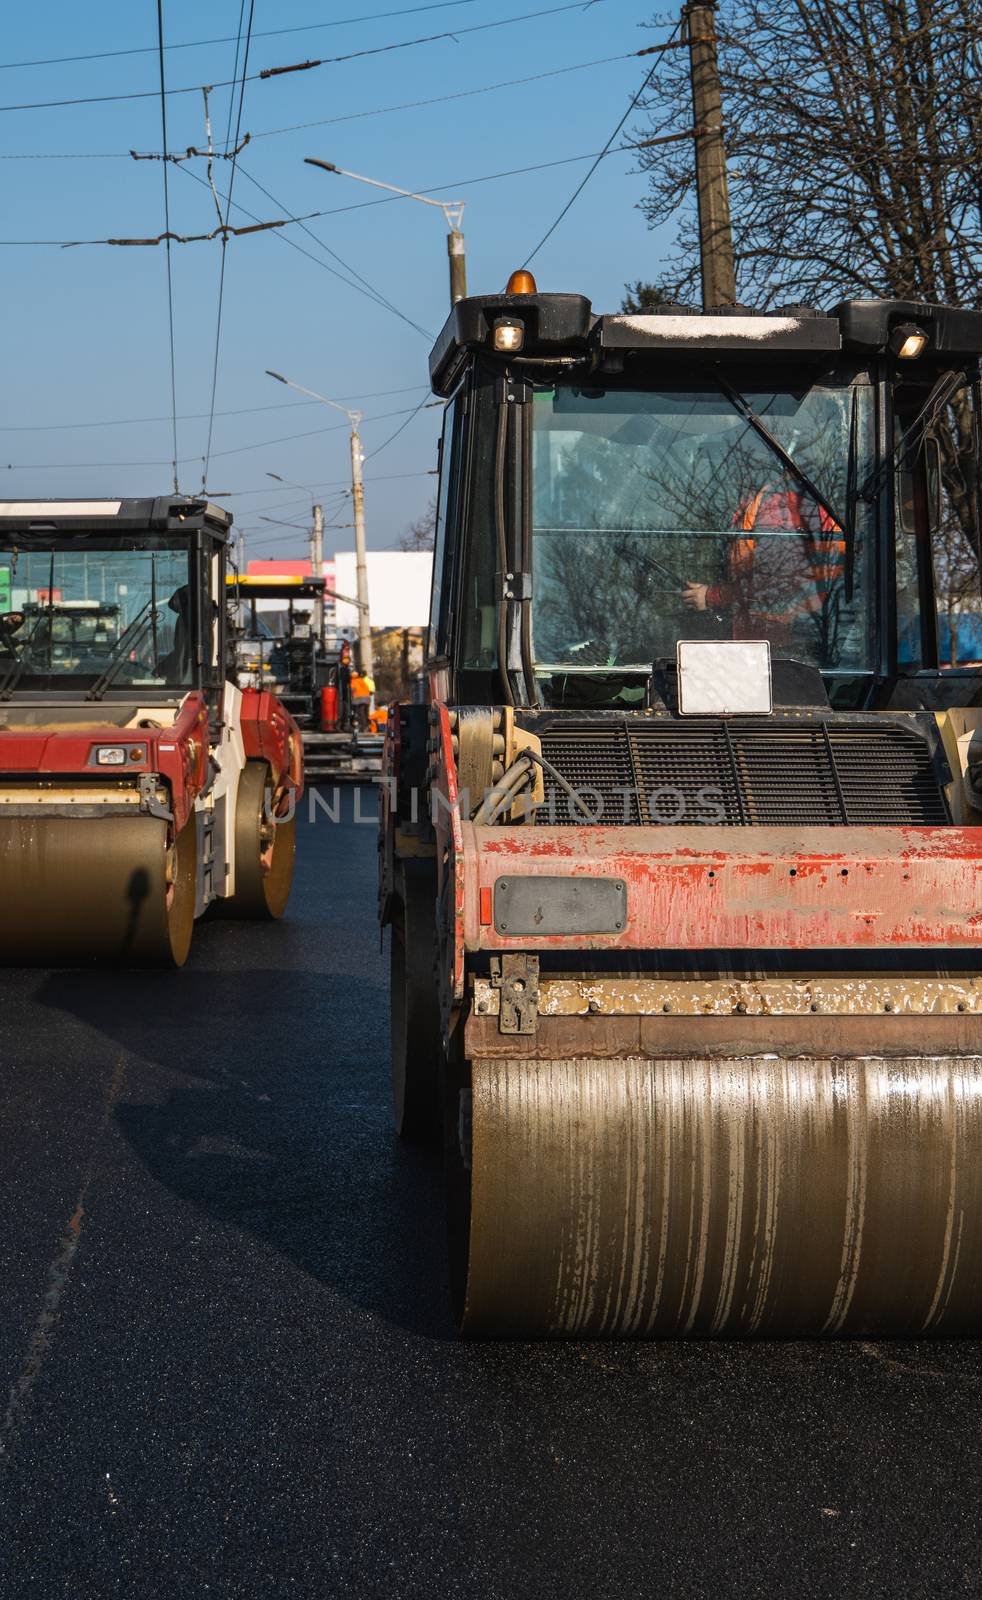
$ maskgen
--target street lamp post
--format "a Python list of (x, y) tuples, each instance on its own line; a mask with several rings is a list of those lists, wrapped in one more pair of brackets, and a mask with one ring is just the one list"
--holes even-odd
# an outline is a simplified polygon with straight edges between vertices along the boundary
[(367, 562), (365, 545), (364, 492), (362, 473), (363, 452), (359, 431), (363, 413), (346, 407), (267, 368), (267, 375), (309, 397), (340, 411), (347, 416), (351, 427), (352, 494), (354, 510), (356, 565), (356, 591), (358, 599), (358, 664), (361, 672), (367, 677), (373, 677), (373, 655), (368, 595)]
[(335, 164), (316, 158), (304, 158), (306, 163), (320, 168), (330, 173), (356, 180), (401, 196), (440, 209), (443, 213), (448, 229), (447, 246), (449, 265), (451, 307), (467, 296), (465, 240), (460, 228), (465, 207), (465, 202), (445, 202), (411, 191), (342, 169)]

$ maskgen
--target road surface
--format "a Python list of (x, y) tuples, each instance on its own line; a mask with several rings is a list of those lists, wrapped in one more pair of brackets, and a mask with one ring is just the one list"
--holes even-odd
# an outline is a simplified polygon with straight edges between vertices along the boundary
[(282, 925), (199, 925), (189, 966), (181, 973), (123, 974), (17, 970), (0, 974), (0, 1195), (0, 1595), (5, 1600), (366, 1595), (562, 1599), (648, 1596), (921, 1596), (982, 1593), (982, 1344), (461, 1344), (455, 1341), (445, 1299), (438, 1161), (395, 1144), (388, 1122), (386, 961), (377, 937), (371, 791), (345, 791), (342, 820), (302, 827), (297, 891)]

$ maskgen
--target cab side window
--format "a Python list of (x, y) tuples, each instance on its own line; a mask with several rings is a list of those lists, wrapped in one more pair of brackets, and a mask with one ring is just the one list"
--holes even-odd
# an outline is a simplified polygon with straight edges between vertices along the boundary
[(448, 578), (444, 571), (446, 552), (446, 532), (453, 483), (459, 473), (460, 441), (459, 415), (461, 408), (459, 391), (446, 407), (439, 457), (440, 471), (436, 515), (430, 614), (426, 654), (427, 659), (433, 659), (445, 652), (445, 625)]
[(979, 492), (976, 444), (978, 426), (977, 397), (968, 385), (956, 391), (924, 436), (923, 473), (932, 526), (932, 552), (937, 618), (938, 660), (942, 669), (982, 664), (982, 590), (979, 563)]

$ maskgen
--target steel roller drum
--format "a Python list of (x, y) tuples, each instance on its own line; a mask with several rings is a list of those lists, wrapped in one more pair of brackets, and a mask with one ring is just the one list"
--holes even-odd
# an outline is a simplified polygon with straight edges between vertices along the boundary
[(7, 964), (86, 964), (96, 961), (134, 965), (181, 965), (186, 957), (194, 922), (194, 824), (184, 828), (175, 848), (168, 850), (166, 822), (152, 817), (49, 817), (0, 817), (0, 960)]
[[(460, 1162), (451, 1183), (451, 1261), (461, 1332), (485, 1336), (763, 1336), (978, 1333), (982, 1327), (982, 1058), (766, 1059), (475, 1060), (472, 1069), (470, 1171)], [(460, 1125), (467, 1125), (465, 1090)]]

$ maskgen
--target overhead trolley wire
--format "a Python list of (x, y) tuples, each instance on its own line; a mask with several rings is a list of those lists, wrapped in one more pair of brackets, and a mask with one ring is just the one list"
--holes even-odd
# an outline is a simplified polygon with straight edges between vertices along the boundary
[[(242, 28), (245, 4), (245, 0), (240, 0), (240, 7), (235, 44), (235, 51), (233, 63), (233, 85), (237, 77), (241, 44)], [(229, 97), (228, 112), (225, 139), (225, 151), (229, 151), (231, 136), (231, 127), (235, 101), (234, 87)]]
[(522, 264), (527, 267), (559, 226), (595, 173), (601, 161), (611, 151), (611, 147), (639, 102), (661, 62), (664, 53), (683, 42), (676, 38), (681, 26), (679, 21), (675, 26), (669, 39), (664, 45), (653, 47), (649, 53), (657, 52), (656, 59), (645, 75), (642, 83), (596, 158), (556, 218)]
[[(331, 117), (250, 133), (251, 144), (265, 138), (413, 109), (419, 109), (519, 86), (622, 61), (634, 59), (647, 52), (633, 50), (477, 87), (432, 97), (346, 113)], [(114, 152), (0, 152), (0, 160), (113, 159), (133, 159), (133, 151)]]
[(458, 42), (460, 36), (501, 26), (536, 19), (543, 16), (571, 10), (585, 11), (599, 4), (604, 4), (607, 0), (571, 0), (566, 4), (534, 11), (510, 18), (499, 19), (454, 30), (445, 30), (440, 33), (407, 41), (401, 41), (344, 53), (334, 57), (311, 59), (278, 67), (263, 69), (259, 76), (265, 80), (297, 71), (305, 71), (446, 39)]
[[(171, 421), (170, 413), (164, 415), (119, 419), (109, 419), (61, 424), (7, 425), (0, 426), (0, 433), (67, 431), (81, 429), (149, 424)], [(308, 408), (320, 403), (312, 400), (279, 403), (214, 412), (216, 417), (236, 416), (283, 409)], [(419, 392), (424, 385), (417, 383), (401, 388), (338, 396), (339, 401), (351, 401)], [(178, 421), (207, 419), (208, 412), (179, 414)]]
[(296, 216), (251, 174), (246, 172), (240, 163), (240, 170), (243, 176), (281, 210), (286, 211), (290, 221), (296, 223), (309, 238), (329, 255), (355, 279), (384, 307), (406, 322), (424, 337), (430, 340), (434, 337), (432, 333), (405, 315), (364, 277), (306, 225), (302, 218)]
[[(278, 77), (294, 71), (305, 71), (445, 40), (456, 42), (464, 35), (584, 8), (584, 0), (568, 0), (563, 4), (465, 27), (341, 54), (263, 70), (241, 78), (242, 83)], [(0, 105), (0, 113), (139, 100), (156, 96), (157, 90), (95, 96), (79, 96), (41, 102), (28, 102)], [(170, 96), (201, 93), (202, 85), (197, 84), (168, 90)], [(211, 88), (235, 87), (236, 79), (212, 83)], [(607, 0), (587, 0), (588, 7), (607, 3)]]
[(420, 109), (531, 83), (600, 66), (634, 58), (643, 52), (633, 50), (623, 53), (535, 73), (466, 90), (460, 90), (437, 96), (346, 113), (340, 115), (253, 133), (252, 141), (322, 126), (328, 126), (413, 109)]
[[(221, 234), (221, 253), (217, 312), (212, 372), (209, 417), (201, 483), (202, 493), (205, 489), (212, 444), (219, 364), (225, 276), (227, 259), (228, 231)], [(242, 60), (242, 70), (232, 156), (229, 175), (224, 224), (227, 230), (232, 204), (232, 192), (235, 178), (240, 136), (242, 114), (254, 15), (255, 0), (249, 0), (249, 14)], [(234, 86), (230, 98), (228, 127), (231, 128), (232, 106), (235, 96)], [(240, 30), (245, 1), (240, 0)], [(236, 67), (238, 63), (239, 46), (236, 42)], [(226, 149), (229, 148), (228, 132), (226, 138)]]
[[(213, 499), (241, 498), (258, 494), (275, 493), (276, 489), (262, 486), (254, 489), (234, 491), (209, 491)], [(424, 476), (434, 476), (434, 470), (418, 470), (411, 472), (379, 475), (365, 480), (366, 485), (377, 482), (402, 480)], [(342, 479), (308, 486), (310, 489), (321, 492), (334, 488), (342, 488), (350, 483), (350, 479)]]
[[(430, 0), (432, 2), (392, 11), (386, 11), (318, 23), (255, 32), (253, 38), (263, 38), (325, 30), (331, 28), (376, 20), (387, 19), (429, 11), (476, 3), (476, 0)], [(139, 47), (16, 62), (0, 62), (0, 70), (7, 70), (132, 56), (156, 52), (156, 47)], [(228, 36), (173, 43), (165, 47), (167, 52), (233, 42), (237, 36)]]
[[(591, 161), (597, 158), (692, 139), (695, 129), (690, 127), (674, 133), (608, 147), (601, 152), (591, 152), (539, 162), (461, 180), (454, 180), (416, 189), (417, 194), (436, 194), (449, 189), (456, 189), (539, 172), (583, 161)], [(401, 203), (405, 196), (387, 195), (379, 198), (323, 209), (300, 215), (295, 220), (300, 223), (378, 206)], [(44, 246), (64, 248), (83, 245), (90, 246), (121, 243), (126, 241), (95, 239), (84, 240), (27, 239), (23, 240), (0, 240), (0, 245), (9, 247)], [(272, 236), (281, 238), (328, 270), (332, 270), (280, 231)], [(205, 184), (186, 164), (177, 169)], [(236, 201), (236, 207), (249, 217), (255, 216)], [(289, 219), (284, 219), (275, 226), (282, 228), (292, 225)], [(145, 244), (158, 241), (139, 241)]]
[[(292, 239), (280, 232), (274, 232), (271, 237), (282, 238), (283, 242), (357, 292), (363, 294), (373, 303), (391, 311), (396, 316), (427, 338), (432, 337), (408, 316), (391, 303), (380, 297), (377, 292), (344, 275)], [(185, 165), (178, 169), (195, 181), (207, 187), (205, 180)], [(260, 220), (237, 200), (235, 209), (255, 221)], [(291, 219), (300, 225), (311, 217), (328, 214), (317, 212)], [(323, 240), (318, 242), (324, 249)]]
[[(172, 465), (174, 494), (180, 494), (177, 465), (178, 451), (175, 346), (171, 244), (169, 236), (166, 240), (166, 271), (169, 341), (171, 405), (172, 435)], [(163, 0), (157, 0), (158, 47), (159, 59), (162, 144), (166, 156), (168, 146), (163, 33)], [(170, 234), (168, 171), (169, 162), (165, 159), (162, 163), (165, 225), (166, 233)]]
[[(46, 460), (34, 463), (0, 461), (0, 470), (76, 470), (81, 466), (96, 468), (141, 468), (172, 465), (171, 460), (129, 460), (91, 461), (87, 458), (83, 461), (58, 463)], [(349, 423), (343, 422), (315, 429), (255, 442), (214, 452), (211, 459), (216, 460), (230, 455), (263, 449), (284, 443), (291, 443), (351, 428)], [(428, 401), (425, 396), (417, 407), (406, 407), (364, 418), (362, 426), (404, 415), (410, 420), (426, 405), (442, 406), (442, 401)], [(200, 456), (190, 456), (178, 460), (178, 465), (187, 465), (203, 460)]]
[(431, 406), (443, 406), (443, 401), (431, 401), (424, 397), (405, 419), (383, 443), (371, 450), (365, 458), (367, 460), (374, 457), (390, 445), (411, 423), (422, 410)]

